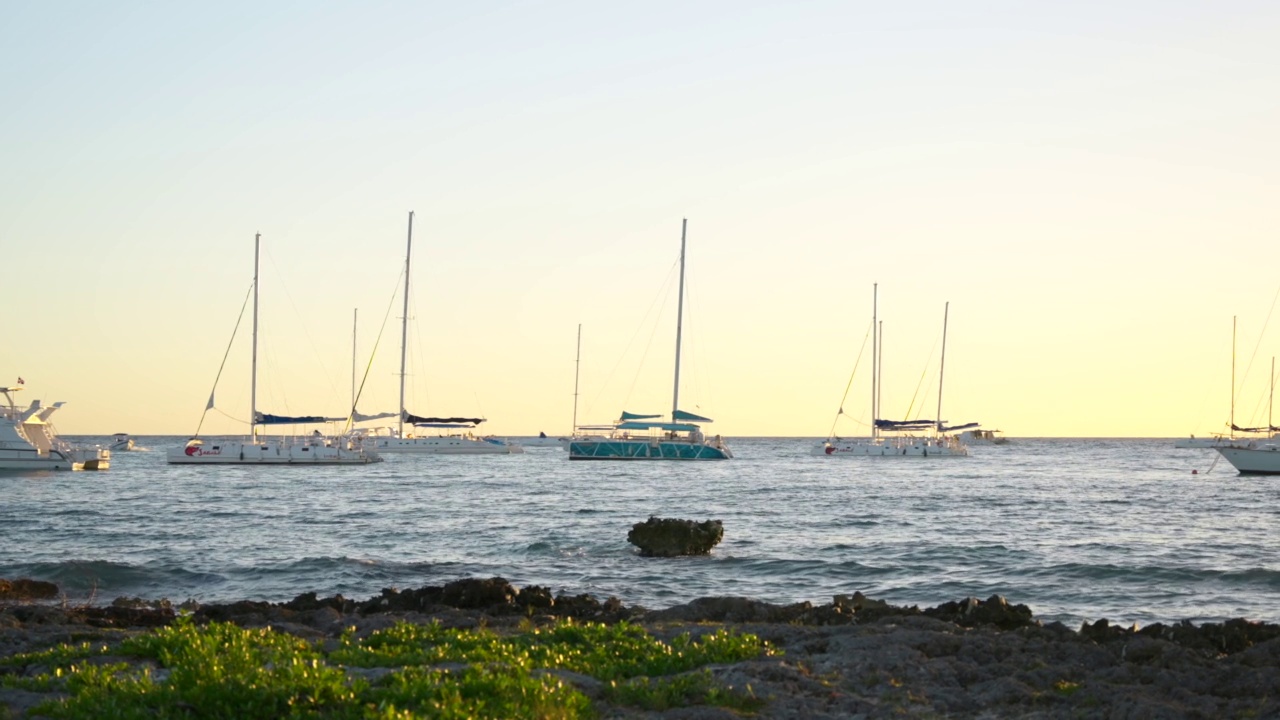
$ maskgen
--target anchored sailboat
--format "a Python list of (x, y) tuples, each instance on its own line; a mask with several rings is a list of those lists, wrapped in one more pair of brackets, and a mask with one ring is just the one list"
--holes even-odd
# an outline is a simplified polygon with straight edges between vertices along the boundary
[(672, 410), (669, 422), (662, 420), (663, 415), (646, 415), (624, 412), (605, 437), (575, 437), (569, 443), (569, 459), (574, 460), (715, 460), (732, 458), (732, 453), (719, 435), (707, 440), (696, 423), (713, 420), (679, 409), (679, 387), (684, 291), (685, 251), (687, 219), (682, 224), (679, 283)]
[[(835, 436), (833, 423), (832, 433), (824, 442), (814, 447), (813, 454), (827, 456), (946, 457), (968, 456), (968, 449), (958, 438), (946, 433), (978, 428), (978, 422), (949, 427), (941, 420), (943, 379), (945, 367), (946, 337), (949, 314), (949, 302), (945, 305), (937, 407), (938, 420), (889, 420), (880, 417), (880, 400), (882, 363), (881, 359), (883, 332), (878, 316), (878, 285), (873, 285), (872, 352), (872, 387), (871, 391), (872, 421), (870, 438), (842, 438)], [(842, 401), (836, 420), (844, 413)], [(928, 432), (923, 436), (915, 433)]]
[[(242, 464), (265, 465), (314, 464), (364, 464), (382, 461), (380, 456), (364, 448), (351, 437), (325, 437), (318, 430), (307, 438), (259, 437), (257, 426), (303, 424), (339, 421), (347, 419), (315, 416), (282, 416), (258, 412), (257, 404), (258, 304), (260, 234), (255, 236), (253, 303), (252, 365), (250, 387), (250, 437), (246, 439), (205, 440), (199, 437), (199, 431), (182, 447), (170, 448), (165, 455), (169, 464)], [(214, 408), (214, 397), (212, 392), (204, 412)]]
[[(399, 420), (393, 435), (370, 434), (366, 439), (377, 452), (390, 453), (440, 454), (510, 454), (524, 452), (521, 446), (499, 438), (477, 436), (471, 431), (486, 420), (482, 418), (460, 417), (424, 417), (409, 413), (406, 408), (405, 393), (410, 276), (412, 249), (413, 214), (411, 210), (408, 222), (408, 235), (404, 273), (402, 335), (399, 382)], [(418, 435), (415, 428), (426, 428), (444, 431), (434, 435)]]

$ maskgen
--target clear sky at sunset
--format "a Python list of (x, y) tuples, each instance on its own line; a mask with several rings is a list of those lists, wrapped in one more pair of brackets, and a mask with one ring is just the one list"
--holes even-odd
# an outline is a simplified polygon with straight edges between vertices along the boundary
[[(1269, 359), (1280, 352), (1277, 257), (1280, 226), (1280, 4), (1259, 2), (735, 2), (427, 2), (9, 3), (0, 24), (0, 244), (4, 267), (0, 384), (26, 379), (22, 400), (67, 401), (55, 420), (62, 434), (194, 432), (252, 277), (253, 235), (262, 233), (260, 410), (288, 414), (344, 414), (350, 392), (353, 310), (358, 308), (357, 354), (362, 367), (374, 353), (361, 411), (395, 410), (405, 221), (415, 211), (408, 407), (417, 414), (484, 415), (495, 434), (567, 433), (572, 418), (576, 329), (582, 324), (579, 420), (609, 422), (621, 411), (670, 411), (680, 219), (690, 220), (682, 406), (716, 419), (712, 434), (826, 436), (871, 319), (872, 284), (877, 282), (885, 336), (883, 405), (887, 417), (934, 416), (944, 303), (951, 302), (943, 415), (1021, 436), (1177, 436), (1221, 430), (1231, 401), (1232, 316), (1238, 316), (1237, 423), (1266, 423)], [(228, 361), (205, 433), (242, 433), (248, 411), (248, 317)], [(846, 404), (848, 435), (869, 418), (870, 358), (865, 356)]]

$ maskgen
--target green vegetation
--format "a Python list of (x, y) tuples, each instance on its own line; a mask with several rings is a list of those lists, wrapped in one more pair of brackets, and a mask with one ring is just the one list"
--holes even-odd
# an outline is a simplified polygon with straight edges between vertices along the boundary
[(108, 646), (87, 643), (2, 659), (0, 665), (26, 671), (0, 675), (0, 686), (63, 694), (34, 710), (51, 718), (376, 718), (380, 719), (441, 718), (590, 718), (597, 713), (584, 689), (563, 679), (571, 672), (603, 683), (596, 697), (612, 704), (656, 710), (702, 703), (750, 713), (764, 704), (746, 688), (744, 692), (721, 685), (704, 666), (731, 663), (774, 652), (756, 637), (721, 630), (693, 640), (687, 633), (666, 644), (635, 625), (580, 624), (569, 621), (504, 637), (488, 630), (457, 630), (402, 623), (359, 639), (349, 632), (330, 648), (269, 629), (248, 630), (224, 622), (198, 626), (184, 618), (173, 625)]

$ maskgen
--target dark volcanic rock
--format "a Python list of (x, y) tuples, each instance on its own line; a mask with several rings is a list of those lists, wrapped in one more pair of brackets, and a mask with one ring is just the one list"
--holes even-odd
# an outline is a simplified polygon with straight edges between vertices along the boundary
[(31, 600), (52, 599), (57, 597), (59, 593), (59, 587), (53, 583), (21, 578), (13, 580), (0, 579), (0, 600), (14, 601), (19, 600)]
[(979, 625), (993, 625), (999, 628), (1009, 630), (1034, 624), (1032, 612), (1026, 605), (1020, 604), (1010, 606), (1004, 598), (998, 595), (994, 595), (984, 602), (971, 597), (963, 601), (945, 603), (934, 608), (926, 609), (923, 614), (927, 616), (950, 621), (964, 627), (973, 627)]
[(708, 520), (700, 523), (689, 520), (671, 519), (661, 519), (651, 516), (645, 523), (636, 523), (628, 534), (628, 541), (640, 548), (641, 555), (652, 557), (669, 557), (707, 554), (723, 537), (723, 529), (722, 522), (718, 520)]
[(461, 609), (483, 609), (495, 606), (513, 606), (518, 591), (506, 580), (500, 576), (486, 579), (468, 578), (449, 583), (444, 586), (442, 596), (442, 604)]

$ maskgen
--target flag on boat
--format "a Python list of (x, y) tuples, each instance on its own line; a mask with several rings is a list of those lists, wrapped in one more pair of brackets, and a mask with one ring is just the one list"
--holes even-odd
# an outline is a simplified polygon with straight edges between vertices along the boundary
[(25, 384), (25, 380), (21, 377), (17, 377), (17, 384), (21, 385)]

